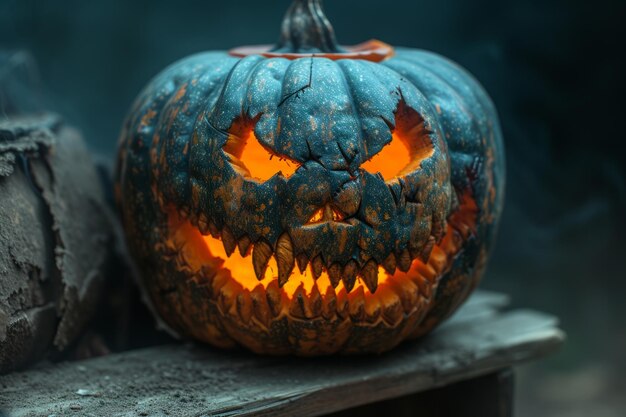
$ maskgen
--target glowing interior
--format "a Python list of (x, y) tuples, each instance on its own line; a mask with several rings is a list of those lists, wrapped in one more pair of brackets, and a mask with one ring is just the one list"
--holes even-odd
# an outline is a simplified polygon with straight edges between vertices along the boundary
[(266, 181), (281, 171), (283, 177), (288, 178), (296, 171), (299, 166), (296, 162), (288, 160), (273, 153), (267, 149), (259, 142), (254, 133), (254, 121), (236, 121), (231, 129), (229, 133), (229, 137), (223, 148), (232, 166), (242, 175), (256, 180), (262, 182)]
[(422, 161), (432, 156), (434, 152), (434, 147), (421, 117), (417, 112), (400, 102), (396, 115), (396, 125), (392, 135), (392, 140), (378, 153), (360, 166), (370, 173), (380, 173), (386, 181), (401, 176), (418, 169)]
[[(249, 291), (254, 290), (259, 284), (266, 288), (273, 281), (278, 280), (278, 269), (276, 261), (274, 257), (270, 258), (263, 280), (258, 280), (255, 274), (251, 256), (243, 257), (237, 250), (228, 258), (221, 241), (210, 236), (203, 236), (207, 248), (213, 257), (219, 258), (224, 261), (221, 268), (229, 269), (230, 273), (243, 288)], [(331, 285), (330, 280), (325, 270), (316, 281), (309, 267), (302, 272), (296, 267), (295, 267), (288, 281), (283, 287), (283, 291), (291, 298), (301, 285), (307, 294), (310, 294), (315, 284), (323, 295)], [(343, 288), (343, 283), (338, 284)], [(341, 288), (337, 287), (337, 291)]]
[(386, 181), (387, 180), (400, 176), (402, 171), (404, 171), (411, 161), (408, 145), (405, 141), (399, 138), (397, 134), (394, 134), (391, 142), (384, 147), (381, 151), (372, 158), (361, 165), (362, 168), (371, 173), (380, 173)]
[(429, 299), (437, 284), (437, 279), (446, 272), (467, 238), (474, 232), (477, 208), (472, 198), (467, 195), (461, 197), (461, 207), (449, 219), (447, 232), (441, 242), (435, 245), (427, 262), (414, 258), (407, 273), (398, 269), (391, 275), (380, 265), (378, 269), (378, 288), (373, 294), (359, 277), (349, 294), (342, 281), (334, 289), (326, 270), (316, 281), (309, 265), (302, 273), (296, 265), (284, 287), (278, 288), (278, 269), (274, 257), (270, 258), (264, 277), (258, 280), (254, 271), (250, 246), (243, 255), (237, 249), (228, 257), (221, 239), (202, 235), (198, 229), (186, 220), (182, 220), (174, 210), (170, 211), (170, 238), (165, 244), (176, 250), (184, 268), (190, 268), (194, 273), (194, 280), (202, 285), (211, 284), (220, 303), (227, 303), (221, 308), (228, 309), (237, 308), (235, 300), (273, 291), (279, 297), (278, 308), (287, 315), (300, 295), (312, 300), (318, 297), (336, 299), (337, 308), (345, 302), (356, 308), (361, 304), (366, 314), (375, 316), (382, 306), (388, 306), (401, 301), (406, 312), (415, 307), (417, 294), (421, 294)]
[(319, 208), (319, 209), (315, 211), (311, 218), (309, 219), (308, 223), (311, 224), (318, 223), (322, 222), (322, 221), (324, 217), (324, 208)]
[(321, 223), (327, 221), (333, 221), (338, 222), (344, 220), (344, 215), (336, 209), (328, 205), (321, 207), (315, 211), (307, 223), (308, 224), (314, 224)]

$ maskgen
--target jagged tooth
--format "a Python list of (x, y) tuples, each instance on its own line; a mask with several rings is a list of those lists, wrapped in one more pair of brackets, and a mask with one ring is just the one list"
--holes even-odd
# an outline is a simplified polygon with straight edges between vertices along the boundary
[(311, 319), (319, 316), (322, 310), (322, 302), (320, 294), (316, 286), (313, 286), (311, 294), (308, 297), (304, 288), (303, 282), (296, 290), (289, 306), (289, 314), (293, 317), (303, 319)]
[(317, 279), (320, 277), (323, 271), (323, 262), (321, 258), (321, 256), (316, 256), (311, 263), (311, 268), (314, 278)]
[(446, 268), (447, 262), (447, 254), (441, 249), (437, 245), (433, 250), (429, 259), (429, 264), (434, 267), (438, 274), (442, 274)]
[(246, 235), (239, 239), (238, 244), (239, 251), (242, 257), (245, 257), (249, 255), (249, 253), (251, 242), (250, 238)]
[(342, 279), (347, 292), (350, 293), (354, 287), (356, 282), (357, 273), (358, 267), (357, 263), (353, 260), (350, 260), (344, 267)]
[(278, 277), (279, 287), (282, 288), (288, 280), (293, 270), (295, 263), (292, 241), (288, 234), (285, 233), (277, 240), (275, 256), (278, 267)]
[(237, 295), (237, 311), (242, 321), (242, 323), (247, 324), (249, 323), (252, 317), (252, 303), (249, 292), (244, 290), (244, 291)]
[(215, 278), (218, 270), (211, 265), (205, 265), (201, 267), (200, 274), (200, 279), (202, 284), (209, 292), (211, 299), (215, 294), (213, 290), (213, 282)]
[(433, 296), (434, 289), (434, 285), (425, 279), (424, 280), (427, 284), (424, 288), (420, 288), (420, 293), (422, 293), (426, 299), (431, 300)]
[(333, 263), (328, 269), (328, 273), (331, 284), (335, 289), (341, 280), (341, 266), (337, 263)]
[(364, 320), (366, 316), (365, 309), (365, 301), (364, 290), (362, 286), (359, 286), (355, 292), (350, 298), (349, 303), (349, 310), (350, 316), (353, 321), (359, 322)]
[(381, 312), (381, 304), (377, 297), (370, 297), (365, 298), (365, 320), (371, 323), (376, 322), (380, 316)]
[(347, 293), (343, 291), (340, 291), (336, 298), (336, 311), (337, 315), (343, 319), (346, 319), (349, 315), (349, 305)]
[(325, 319), (329, 320), (333, 318), (337, 313), (337, 299), (336, 294), (333, 288), (329, 287), (326, 293), (323, 297), (322, 308), (322, 315)]
[(418, 287), (419, 291), (420, 294), (427, 299), (430, 299), (432, 295), (433, 289), (433, 284), (424, 277), (420, 275), (419, 275), (413, 279), (414, 284)]
[(408, 249), (404, 249), (399, 256), (397, 260), (397, 266), (400, 270), (404, 272), (408, 272), (410, 268), (411, 264), (411, 257), (409, 252)]
[(275, 317), (279, 315), (282, 309), (282, 299), (281, 292), (279, 288), (276, 279), (275, 281), (270, 282), (266, 289), (266, 296), (269, 308), (272, 313)]
[(434, 247), (436, 241), (434, 237), (430, 236), (419, 256), (419, 259), (426, 263), (430, 257), (432, 251)]
[(304, 285), (302, 282), (296, 290), (291, 301), (289, 308), (289, 312), (290, 316), (297, 318), (303, 319), (310, 318), (310, 313), (308, 304), (308, 300), (306, 296), (306, 292), (304, 289)]
[(361, 262), (361, 264), (365, 264), (371, 257), (363, 250), (362, 249), (359, 253), (359, 259)]
[(417, 284), (412, 280), (404, 279), (406, 280), (391, 280), (390, 285), (392, 289), (400, 298), (405, 313), (409, 313), (418, 305), (419, 299), (420, 290)]
[(220, 237), (220, 233), (219, 230), (215, 224), (212, 220), (209, 220), (208, 223), (208, 228), (210, 233), (213, 238), (218, 238)]
[(202, 213), (198, 216), (198, 219), (197, 226), (202, 235), (207, 235), (210, 233), (209, 226), (209, 221), (206, 215)]
[(411, 259), (414, 259), (420, 257), (422, 252), (421, 249), (410, 245), (409, 246), (408, 248)]
[(380, 289), (385, 292), (383, 293), (381, 299), (386, 301), (384, 301), (382, 307), (382, 314), (384, 318), (387, 323), (393, 326), (397, 325), (402, 318), (404, 313), (401, 301), (398, 295), (388, 287), (384, 286)]
[(221, 233), (221, 238), (224, 248), (226, 252), (227, 256), (231, 257), (230, 256), (234, 251), (237, 245), (236, 240), (228, 227), (229, 226), (225, 226)]
[(309, 305), (311, 313), (311, 318), (318, 317), (322, 314), (322, 308), (323, 301), (319, 290), (317, 284), (314, 284), (311, 290), (311, 294), (309, 296)]
[(235, 305), (237, 300), (237, 295), (240, 291), (240, 286), (238, 289), (235, 281), (231, 280), (227, 282), (220, 288), (218, 296), (218, 305), (223, 314), (231, 313), (231, 311)]
[(371, 293), (375, 293), (378, 286), (378, 265), (375, 260), (371, 259), (363, 268), (361, 272), (362, 279), (367, 287)]
[(254, 244), (252, 255), (253, 264), (255, 273), (259, 281), (264, 279), (264, 277), (268, 262), (273, 253), (271, 247), (266, 241), (260, 241)]
[(213, 294), (218, 294), (218, 297), (222, 289), (226, 284), (227, 283), (231, 281), (229, 277), (224, 271), (225, 270), (219, 270), (216, 274), (213, 279), (212, 286)]
[(421, 275), (425, 277), (428, 281), (433, 282), (436, 280), (437, 276), (437, 272), (434, 267), (429, 264), (425, 264), (421, 263), (422, 264), (417, 264), (417, 269), (420, 273)]
[(304, 273), (308, 264), (308, 256), (304, 253), (300, 253), (296, 258), (297, 263), (300, 273)]
[(260, 283), (250, 294), (252, 302), (254, 314), (257, 319), (266, 326), (269, 327), (271, 319), (270, 315), (270, 311), (264, 288)]
[(397, 265), (396, 260), (395, 254), (391, 253), (383, 262), (382, 266), (388, 274), (392, 275), (395, 273)]

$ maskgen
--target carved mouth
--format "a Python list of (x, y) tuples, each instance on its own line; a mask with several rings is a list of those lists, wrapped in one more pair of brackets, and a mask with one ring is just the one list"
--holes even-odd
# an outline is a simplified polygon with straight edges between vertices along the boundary
[(227, 228), (219, 232), (211, 223), (183, 220), (174, 209), (169, 211), (170, 238), (165, 243), (176, 264), (177, 270), (187, 271), (190, 278), (196, 285), (207, 287), (222, 314), (231, 314), (246, 320), (254, 319), (264, 325), (280, 315), (310, 319), (321, 316), (327, 319), (337, 316), (372, 323), (383, 320), (391, 326), (416, 309), (425, 307), (431, 300), (439, 280), (450, 268), (454, 259), (475, 230), (477, 207), (469, 194), (461, 195), (459, 208), (449, 217), (446, 234), (440, 242), (434, 245), (426, 262), (418, 258), (412, 259), (408, 249), (399, 254), (391, 254), (383, 264), (379, 265), (372, 259), (359, 270), (356, 261), (351, 261), (342, 267), (337, 264), (326, 266), (319, 255), (309, 262), (305, 258), (293, 256), (291, 239), (285, 233), (273, 249), (265, 240), (253, 243), (246, 237), (235, 240)]

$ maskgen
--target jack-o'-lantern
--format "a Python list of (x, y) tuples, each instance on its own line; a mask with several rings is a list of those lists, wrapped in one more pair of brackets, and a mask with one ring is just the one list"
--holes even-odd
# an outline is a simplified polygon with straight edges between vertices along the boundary
[(476, 285), (483, 271), (501, 208), (504, 174), (501, 136), (494, 107), (480, 85), (460, 67), (430, 52), (396, 48), (375, 40), (353, 47), (339, 47), (318, 0), (295, 0), (284, 19), (280, 44), (275, 47), (244, 47), (225, 52), (202, 53), (177, 62), (152, 81), (138, 99), (125, 124), (120, 141), (117, 193), (130, 248), (141, 272), (143, 286), (160, 317), (176, 332), (221, 347), (244, 346), (259, 353), (311, 355), (386, 351), (406, 339), (424, 335), (456, 309)]

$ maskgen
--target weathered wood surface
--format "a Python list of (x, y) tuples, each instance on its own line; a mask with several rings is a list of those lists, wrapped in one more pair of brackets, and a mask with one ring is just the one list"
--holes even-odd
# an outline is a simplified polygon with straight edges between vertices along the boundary
[(106, 416), (317, 416), (361, 405), (423, 391), (479, 376), (548, 354), (562, 343), (564, 335), (557, 327), (557, 319), (541, 313), (525, 310), (499, 312), (507, 303), (506, 297), (494, 293), (477, 292), (455, 316), (422, 341), (404, 343), (398, 348), (380, 356), (340, 357), (309, 359), (261, 357), (241, 352), (225, 352), (205, 347), (170, 345), (134, 351), (86, 361), (53, 365), (0, 378), (0, 409), (12, 416), (43, 416), (72, 414)]

